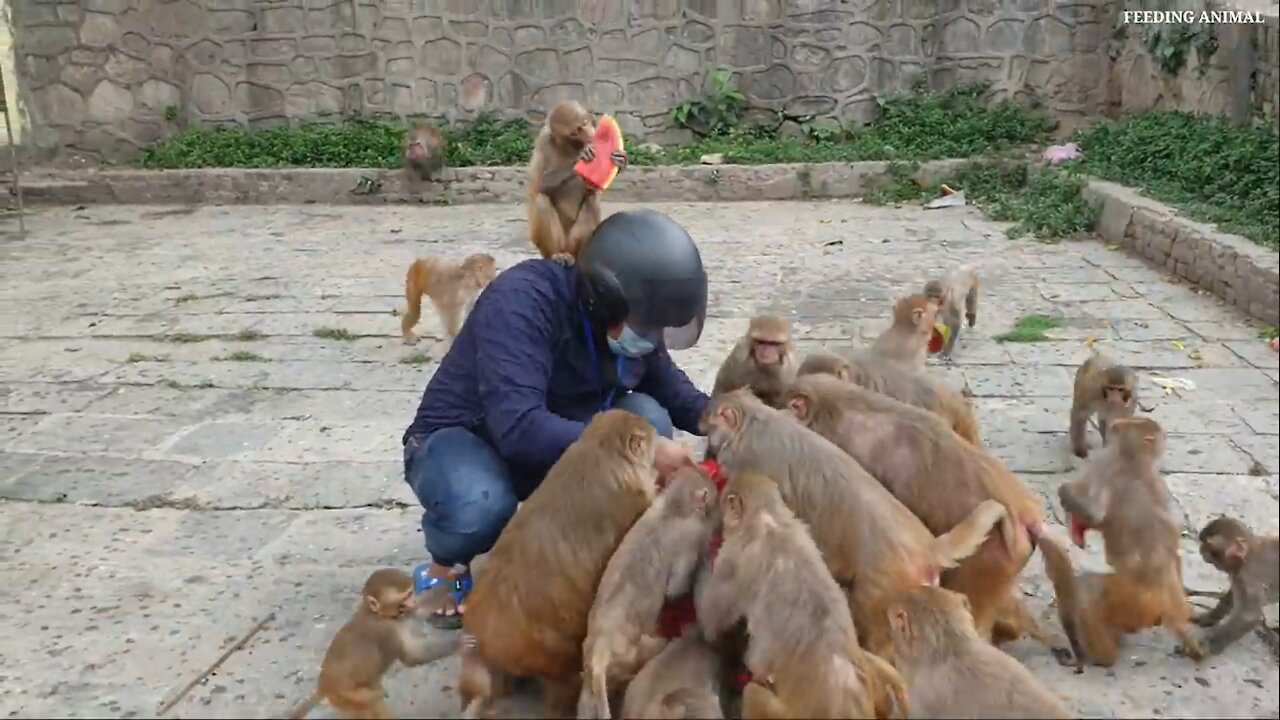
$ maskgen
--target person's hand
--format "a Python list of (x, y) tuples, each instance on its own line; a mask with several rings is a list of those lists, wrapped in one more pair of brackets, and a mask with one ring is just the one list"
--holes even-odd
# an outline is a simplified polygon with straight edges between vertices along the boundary
[(687, 465), (695, 464), (689, 449), (673, 440), (659, 436), (656, 443), (654, 464), (660, 476), (664, 477)]

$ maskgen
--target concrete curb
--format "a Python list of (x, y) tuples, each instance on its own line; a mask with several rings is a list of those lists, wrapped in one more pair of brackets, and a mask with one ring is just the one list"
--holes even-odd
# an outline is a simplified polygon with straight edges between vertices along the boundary
[[(46, 173), (24, 182), (24, 195), (32, 205), (99, 204), (354, 204), (419, 203), (434, 204), (517, 203), (525, 201), (526, 168), (520, 167), (447, 169), (440, 181), (424, 182), (411, 179), (401, 170), (359, 169), (213, 169), (152, 171), (132, 170), (98, 170), (70, 173)], [(888, 162), (632, 167), (607, 193), (608, 199), (619, 202), (706, 201), (769, 201), (860, 197), (872, 188), (887, 181)], [(965, 160), (945, 160), (923, 163), (916, 175), (922, 180), (935, 182)], [(377, 192), (361, 193), (371, 179), (377, 184)]]
[[(525, 167), (450, 168), (438, 182), (418, 182), (399, 170), (357, 169), (221, 169), (164, 171), (104, 170), (36, 175), (24, 184), (25, 196), (32, 205), (99, 204), (368, 204), (413, 203), (441, 204), (518, 203), (524, 201)], [(1090, 180), (1084, 196), (1101, 209), (1098, 232), (1106, 242), (1123, 247), (1270, 325), (1280, 325), (1280, 255), (1239, 236), (1219, 232), (1209, 225), (1181, 217), (1174, 210), (1127, 187), (1100, 180)], [(610, 200), (621, 202), (772, 201), (855, 198), (889, 182), (889, 162), (804, 164), (632, 167), (608, 194)], [(915, 175), (921, 182), (938, 182), (967, 160), (945, 160), (922, 163)], [(377, 192), (359, 192), (372, 179)]]
[(1260, 246), (1244, 237), (1218, 231), (1214, 226), (1181, 217), (1175, 210), (1128, 187), (1101, 180), (1091, 180), (1084, 191), (1086, 199), (1101, 209), (1097, 232), (1105, 242), (1121, 246), (1175, 276), (1186, 280), (1254, 318), (1274, 326), (1280, 324), (1280, 253)]

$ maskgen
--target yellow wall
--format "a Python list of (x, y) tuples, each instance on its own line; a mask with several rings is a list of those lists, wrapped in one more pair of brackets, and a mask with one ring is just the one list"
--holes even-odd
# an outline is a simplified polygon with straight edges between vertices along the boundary
[[(12, 131), (15, 144), (20, 144), (25, 124), (25, 114), (19, 106), (18, 97), (18, 86), (11, 30), (9, 0), (0, 0), (0, 68), (3, 72), (7, 105), (9, 109), (9, 119), (13, 124)], [(7, 135), (0, 131), (0, 144), (8, 145)], [(4, 118), (0, 117), (1, 124)]]

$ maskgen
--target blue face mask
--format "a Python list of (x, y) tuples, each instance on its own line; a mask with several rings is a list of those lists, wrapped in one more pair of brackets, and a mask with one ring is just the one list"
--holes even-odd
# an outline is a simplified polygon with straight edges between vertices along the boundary
[(608, 345), (612, 353), (630, 358), (640, 358), (652, 352), (656, 349), (655, 343), (647, 338), (635, 332), (631, 327), (624, 325), (618, 339), (608, 338)]

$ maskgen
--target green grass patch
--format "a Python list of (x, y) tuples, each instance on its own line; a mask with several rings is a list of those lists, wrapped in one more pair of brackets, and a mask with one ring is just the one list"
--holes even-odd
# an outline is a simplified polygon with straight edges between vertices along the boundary
[(216, 361), (243, 362), (267, 362), (269, 359), (251, 351), (239, 350), (220, 357), (215, 358)]
[(1280, 330), (1273, 326), (1264, 326), (1259, 332), (1259, 337), (1267, 341), (1271, 341), (1280, 336)]
[[(637, 143), (628, 152), (632, 165), (694, 165), (705, 154), (723, 154), (725, 163), (750, 164), (911, 159), (916, 160), (977, 156), (1043, 141), (1054, 127), (1053, 121), (1011, 101), (985, 102), (983, 86), (969, 86), (938, 95), (920, 89), (881, 100), (877, 120), (859, 130), (819, 125), (804, 118), (800, 124), (802, 137), (784, 137), (782, 118), (767, 126), (722, 125), (716, 134), (656, 152)], [(404, 123), (362, 118), (339, 124), (308, 124), (251, 131), (239, 128), (189, 128), (143, 151), (137, 161), (142, 167), (160, 169), (216, 167), (272, 168), (287, 167), (336, 167), (395, 168), (402, 165), (401, 146)], [(484, 115), (472, 123), (447, 129), (447, 163), (452, 167), (523, 165), (528, 161), (534, 138), (526, 121)]]
[(929, 200), (939, 196), (941, 184), (964, 191), (968, 202), (980, 208), (993, 220), (1014, 223), (1007, 233), (1012, 237), (1028, 236), (1045, 241), (1077, 236), (1093, 231), (1099, 214), (1081, 195), (1086, 182), (1075, 167), (1029, 169), (1027, 162), (1015, 160), (981, 160), (962, 164), (940, 184), (923, 185), (913, 179), (918, 166), (901, 163), (892, 164), (883, 184), (869, 191), (863, 200), (876, 204), (897, 204)]
[(354, 340), (358, 337), (344, 328), (330, 327), (319, 327), (313, 330), (313, 336), (324, 339), (347, 341)]
[(432, 357), (428, 354), (424, 352), (418, 351), (405, 356), (398, 361), (403, 364), (419, 365), (428, 363), (432, 361)]
[(1191, 218), (1218, 225), (1224, 231), (1240, 234), (1267, 248), (1280, 248), (1280, 140), (1268, 124), (1240, 128), (1221, 118), (1161, 110), (1100, 124), (1078, 132), (1075, 139), (1086, 153), (1081, 168), (1092, 175), (1142, 189), (1152, 197), (1175, 206)]
[(256, 341), (266, 337), (261, 333), (252, 329), (245, 329), (238, 332), (232, 336), (233, 339), (239, 341)]
[(1025, 343), (1042, 342), (1052, 340), (1046, 331), (1063, 326), (1063, 321), (1059, 318), (1038, 314), (1022, 316), (1015, 323), (1014, 327), (1009, 331), (995, 336), (994, 341), (1001, 343)]
[(178, 344), (189, 344), (203, 342), (211, 338), (206, 335), (190, 333), (176, 333), (161, 337), (162, 341)]

